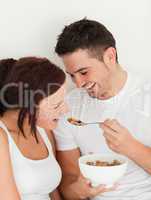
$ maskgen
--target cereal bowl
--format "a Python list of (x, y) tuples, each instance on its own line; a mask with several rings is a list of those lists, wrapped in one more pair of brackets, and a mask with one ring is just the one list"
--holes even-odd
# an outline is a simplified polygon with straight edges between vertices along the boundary
[(122, 156), (117, 154), (113, 155), (109, 154), (89, 154), (87, 155), (81, 156), (79, 159), (79, 167), (82, 175), (86, 178), (90, 180), (92, 184), (92, 186), (96, 186), (102, 184), (107, 186), (105, 187), (111, 187), (121, 179), (124, 175), (126, 171), (128, 162), (126, 158)]

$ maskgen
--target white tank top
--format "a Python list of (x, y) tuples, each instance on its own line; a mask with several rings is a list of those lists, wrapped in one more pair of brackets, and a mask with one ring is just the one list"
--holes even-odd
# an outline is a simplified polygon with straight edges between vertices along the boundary
[(1, 120), (0, 122), (0, 126), (7, 134), (9, 145), (11, 159), (13, 170), (14, 176), (18, 190), (22, 200), (50, 200), (49, 193), (53, 191), (59, 184), (61, 179), (61, 170), (53, 154), (52, 147), (47, 135), (44, 129), (37, 127), (40, 134), (45, 143), (49, 153), (48, 157), (44, 159), (40, 160), (34, 160), (26, 158), (21, 152), (15, 143), (12, 137), (7, 128)]

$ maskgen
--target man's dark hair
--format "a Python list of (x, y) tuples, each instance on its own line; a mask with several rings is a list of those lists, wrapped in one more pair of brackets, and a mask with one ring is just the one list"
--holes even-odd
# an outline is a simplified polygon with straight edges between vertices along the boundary
[[(29, 122), (31, 129), (32, 134), (33, 134), (38, 142), (36, 131), (37, 104), (39, 106), (40, 101), (46, 97), (53, 94), (64, 84), (66, 77), (64, 72), (58, 67), (45, 58), (31, 57), (25, 57), (18, 60), (10, 59), (6, 59), (0, 60), (0, 116), (3, 117), (4, 113), (9, 110), (19, 110), (18, 123), (18, 127), (25, 138), (23, 127), (24, 120), (26, 116), (29, 118)], [(22, 101), (19, 100), (22, 99)]]
[[(60, 56), (70, 53), (72, 53), (77, 50), (80, 49), (87, 49), (91, 55), (97, 57), (98, 59), (102, 59), (103, 53), (107, 48), (112, 47), (116, 49), (116, 42), (113, 36), (110, 31), (108, 31), (106, 27), (102, 24), (96, 21), (90, 20), (84, 18), (84, 19), (75, 22), (65, 27), (60, 35), (59, 35), (57, 43), (55, 48), (55, 52)], [(116, 60), (118, 60), (117, 55), (116, 56)]]

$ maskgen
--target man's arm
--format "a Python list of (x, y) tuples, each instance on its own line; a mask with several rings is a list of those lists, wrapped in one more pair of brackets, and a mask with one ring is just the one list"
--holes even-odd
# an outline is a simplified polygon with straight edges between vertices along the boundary
[(140, 166), (146, 171), (150, 174), (151, 174), (151, 148), (146, 146), (141, 143), (137, 141), (135, 141), (135, 144), (131, 150), (131, 153), (129, 153), (129, 158), (139, 165)]
[(72, 191), (73, 190), (69, 190), (70, 186), (77, 180), (80, 174), (80, 172), (78, 166), (78, 158), (80, 157), (80, 153), (78, 149), (73, 149), (75, 150), (65, 151), (57, 151), (57, 159), (62, 169), (62, 181), (60, 185), (60, 190), (65, 199), (72, 199), (73, 196), (75, 196)]
[(51, 200), (62, 200), (62, 199), (57, 189), (50, 194)]
[[(54, 156), (56, 157), (56, 143), (54, 137), (53, 132), (48, 130), (45, 130), (47, 134), (51, 144)], [(62, 200), (61, 196), (58, 190), (58, 189), (57, 187), (54, 191), (49, 194), (49, 196), (50, 196), (52, 200)]]
[(103, 123), (101, 123), (101, 127), (104, 131), (104, 136), (109, 147), (109, 148), (118, 153), (122, 154), (126, 156), (140, 166), (146, 171), (150, 174), (151, 174), (151, 148), (144, 145), (134, 138), (127, 128), (123, 127), (118, 121), (114, 119), (115, 120), (107, 120)]

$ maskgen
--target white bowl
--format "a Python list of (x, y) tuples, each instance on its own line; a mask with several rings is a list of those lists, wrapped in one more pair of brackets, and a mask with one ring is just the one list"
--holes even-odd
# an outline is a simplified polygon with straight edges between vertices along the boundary
[[(107, 186), (105, 187), (110, 187), (117, 183), (119, 179), (121, 179), (125, 173), (127, 168), (127, 163), (128, 161), (124, 157), (120, 155), (102, 154), (90, 154), (82, 156), (79, 159), (79, 164), (80, 170), (83, 176), (91, 181), (93, 187), (101, 184), (105, 184)], [(97, 160), (111, 162), (114, 160), (117, 160), (121, 162), (121, 164), (120, 165), (110, 166), (94, 166), (86, 164), (86, 162), (91, 161), (95, 161)]]

